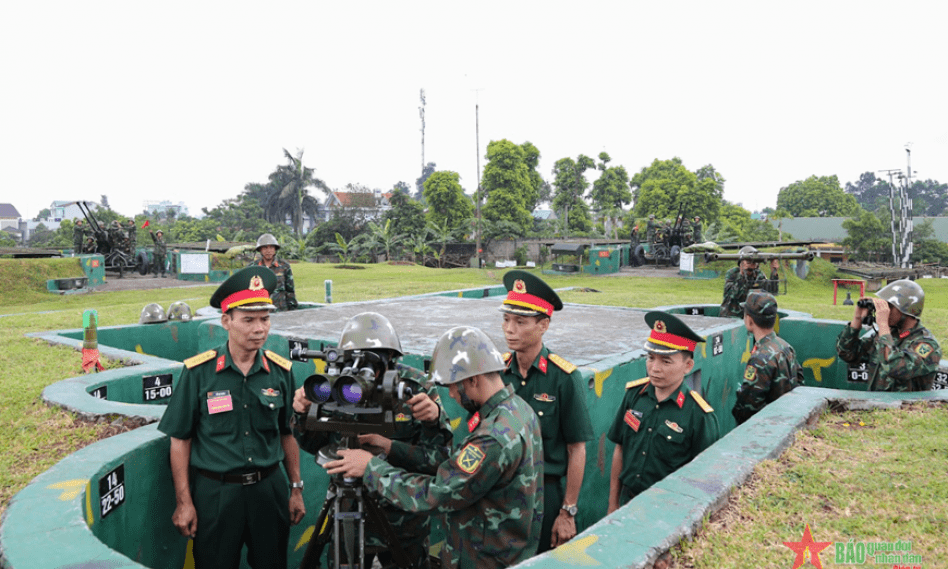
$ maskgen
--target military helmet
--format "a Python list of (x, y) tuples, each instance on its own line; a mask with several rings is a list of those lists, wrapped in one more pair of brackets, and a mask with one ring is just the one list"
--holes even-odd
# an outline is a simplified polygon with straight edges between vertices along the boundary
[(389, 349), (395, 351), (399, 357), (403, 354), (399, 339), (392, 325), (387, 318), (380, 314), (373, 312), (365, 312), (356, 315), (349, 319), (345, 325), (338, 343), (339, 348), (345, 350), (363, 349), (368, 350)]
[(456, 383), (477, 375), (503, 371), (506, 366), (502, 355), (487, 335), (477, 327), (459, 326), (450, 329), (439, 338), (432, 353), (431, 362), (431, 378), (436, 384), (444, 386)]
[(924, 291), (918, 284), (910, 280), (905, 279), (901, 279), (890, 283), (875, 293), (877, 297), (886, 301), (897, 308), (905, 315), (920, 318), (924, 305)]
[(739, 254), (742, 258), (746, 256), (750, 256), (758, 254), (759, 251), (753, 246), (748, 245), (743, 247), (739, 250)]
[(272, 234), (268, 233), (263, 233), (258, 239), (256, 245), (256, 250), (259, 251), (262, 247), (270, 245), (274, 246), (277, 250), (280, 249), (280, 245), (278, 241)]
[(182, 301), (176, 301), (170, 305), (167, 314), (167, 319), (170, 321), (181, 321), (186, 322), (192, 320), (192, 311), (189, 305)]
[(166, 322), (168, 319), (164, 310), (158, 303), (150, 303), (143, 308), (141, 314), (139, 323), (144, 324), (159, 323)]

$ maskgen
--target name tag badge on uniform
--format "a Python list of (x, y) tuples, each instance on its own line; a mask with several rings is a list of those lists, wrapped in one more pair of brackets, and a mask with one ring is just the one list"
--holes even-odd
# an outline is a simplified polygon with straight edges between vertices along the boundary
[(636, 432), (638, 432), (640, 426), (640, 422), (639, 418), (635, 416), (631, 410), (627, 410), (625, 414), (624, 419), (625, 423)]
[(233, 402), (229, 390), (224, 391), (208, 392), (207, 397), (207, 401), (208, 411), (211, 415), (224, 412), (233, 411)]
[(676, 422), (668, 421), (670, 420), (665, 420), (665, 424), (671, 429), (677, 433), (682, 434), (683, 430)]

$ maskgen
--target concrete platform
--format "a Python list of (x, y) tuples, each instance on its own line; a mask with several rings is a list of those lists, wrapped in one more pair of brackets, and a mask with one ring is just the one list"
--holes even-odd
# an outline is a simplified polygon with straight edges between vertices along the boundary
[[(424, 356), (430, 355), (438, 338), (453, 326), (468, 325), (480, 328), (492, 339), (499, 350), (507, 351), (501, 326), (503, 315), (498, 309), (502, 302), (500, 298), (473, 299), (450, 297), (413, 297), (382, 301), (328, 305), (317, 309), (272, 314), (271, 332), (299, 339), (336, 341), (348, 319), (362, 312), (378, 312), (390, 320), (398, 333), (404, 352)], [(647, 310), (633, 308), (568, 304), (562, 310), (553, 314), (551, 327), (544, 336), (544, 342), (558, 354), (578, 366), (587, 366), (641, 349), (649, 333), (643, 317)], [(735, 319), (678, 314), (699, 335), (706, 336), (725, 327), (738, 325)]]

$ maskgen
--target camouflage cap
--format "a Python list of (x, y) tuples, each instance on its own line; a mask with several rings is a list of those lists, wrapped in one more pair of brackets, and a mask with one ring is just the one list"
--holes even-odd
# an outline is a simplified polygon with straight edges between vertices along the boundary
[(499, 310), (513, 314), (529, 316), (538, 315), (551, 316), (554, 311), (562, 310), (563, 304), (555, 291), (541, 279), (528, 271), (518, 270), (513, 270), (506, 273), (503, 280), (508, 294)]
[(368, 350), (387, 349), (395, 351), (400, 357), (403, 353), (400, 342), (394, 328), (388, 319), (382, 315), (374, 312), (364, 312), (354, 316), (347, 321), (341, 334), (338, 344), (339, 348), (345, 350), (363, 349)]
[(744, 309), (745, 314), (752, 316), (759, 316), (765, 318), (776, 318), (778, 311), (778, 305), (774, 296), (768, 292), (760, 291), (752, 291), (748, 294), (746, 302), (740, 304)]
[(432, 353), (430, 369), (430, 379), (439, 385), (446, 386), (477, 375), (503, 371), (506, 366), (502, 355), (484, 332), (476, 327), (459, 326), (450, 329), (439, 338)]
[(920, 318), (924, 307), (924, 291), (918, 284), (910, 280), (904, 279), (899, 279), (888, 284), (877, 292), (876, 296), (886, 301), (897, 308), (904, 314), (916, 318)]
[(649, 336), (644, 345), (646, 351), (659, 354), (668, 354), (683, 351), (693, 352), (697, 344), (705, 342), (704, 338), (695, 333), (690, 327), (673, 314), (661, 311), (650, 311), (645, 316), (645, 320), (651, 330)]
[(234, 274), (221, 284), (210, 299), (210, 306), (221, 309), (224, 314), (235, 307), (244, 310), (274, 310), (275, 308), (269, 295), (276, 289), (277, 279), (274, 273), (268, 268), (256, 265), (242, 269)]

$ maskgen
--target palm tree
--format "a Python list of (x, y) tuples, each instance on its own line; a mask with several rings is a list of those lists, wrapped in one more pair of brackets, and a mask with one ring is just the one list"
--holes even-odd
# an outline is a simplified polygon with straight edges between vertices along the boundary
[(447, 242), (453, 240), (455, 231), (448, 224), (446, 219), (440, 223), (430, 221), (427, 226), (428, 231), (433, 241), (441, 244), (441, 249), (434, 252), (439, 264), (439, 268), (443, 268), (443, 259)]
[(291, 155), (287, 150), (282, 149), (289, 164), (279, 166), (269, 177), (268, 191), (264, 205), (267, 219), (274, 222), (283, 223), (289, 214), (298, 239), (302, 239), (302, 224), (305, 214), (312, 216), (316, 214), (318, 203), (317, 199), (309, 194), (307, 188), (316, 187), (327, 193), (331, 190), (322, 180), (314, 177), (314, 169), (303, 167), (303, 150), (299, 149), (296, 156)]
[(374, 241), (384, 249), (387, 261), (392, 261), (391, 254), (392, 248), (404, 239), (404, 235), (395, 234), (392, 228), (391, 218), (385, 221), (385, 226), (369, 221), (369, 229)]

